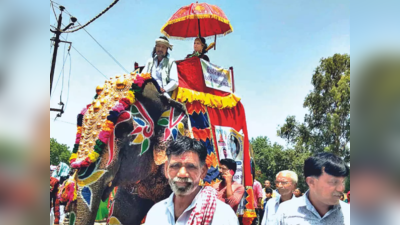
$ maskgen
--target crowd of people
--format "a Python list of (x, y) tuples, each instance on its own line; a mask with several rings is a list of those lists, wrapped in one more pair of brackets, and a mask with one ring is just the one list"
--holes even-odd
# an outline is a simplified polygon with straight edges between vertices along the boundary
[[(234, 181), (233, 177), (236, 172), (236, 162), (231, 159), (221, 159), (219, 169), (221, 182), (211, 186), (203, 186), (201, 181), (207, 174), (208, 169), (206, 164), (207, 150), (201, 142), (187, 137), (180, 137), (175, 141), (171, 142), (166, 152), (168, 159), (165, 166), (165, 175), (173, 192), (170, 197), (154, 205), (147, 214), (145, 225), (172, 224), (202, 224), (206, 221), (210, 224), (242, 224), (241, 217), (236, 215), (240, 203), (243, 197), (245, 189), (243, 185)], [(297, 188), (298, 176), (295, 172), (287, 170), (281, 171), (277, 174), (275, 182), (276, 190), (272, 190), (271, 181), (265, 180), (263, 189), (261, 183), (254, 179), (253, 187), (255, 211), (258, 217), (253, 220), (253, 225), (286, 224), (350, 224), (350, 191), (345, 198), (343, 193), (345, 180), (349, 173), (349, 169), (342, 159), (330, 153), (319, 153), (307, 159), (304, 164), (304, 176), (309, 189), (304, 194)], [(62, 224), (65, 217), (64, 209), (65, 205), (56, 203), (57, 196), (56, 189), (73, 173), (65, 163), (61, 163), (56, 167), (50, 166), (50, 175), (51, 223)], [(59, 221), (54, 221), (53, 211), (60, 212)]]
[[(221, 160), (220, 169), (222, 182), (212, 186), (204, 187), (198, 184), (207, 175), (207, 168), (205, 162), (207, 150), (199, 141), (186, 137), (182, 137), (171, 143), (167, 150), (168, 159), (166, 163), (165, 172), (173, 192), (169, 198), (154, 205), (147, 214), (146, 225), (165, 224), (215, 224), (238, 224), (242, 223), (235, 213), (244, 193), (244, 186), (232, 180), (236, 167), (236, 162), (228, 159)], [(255, 180), (254, 185), (254, 204), (258, 217), (253, 220), (253, 224), (350, 224), (350, 205), (341, 200), (344, 189), (345, 180), (349, 173), (349, 169), (342, 159), (330, 153), (320, 153), (307, 159), (304, 165), (304, 173), (309, 190), (302, 194), (297, 187), (298, 177), (295, 172), (287, 170), (279, 172), (276, 176), (275, 182), (277, 189), (273, 191), (270, 181), (265, 181), (265, 188), (261, 189), (261, 184)]]
[(59, 202), (58, 196), (59, 188), (72, 174), (73, 172), (70, 168), (66, 163), (61, 162), (58, 166), (55, 166), (51, 165), (50, 168), (50, 225), (55, 224), (63, 224), (65, 217), (66, 213), (65, 213), (67, 204)]

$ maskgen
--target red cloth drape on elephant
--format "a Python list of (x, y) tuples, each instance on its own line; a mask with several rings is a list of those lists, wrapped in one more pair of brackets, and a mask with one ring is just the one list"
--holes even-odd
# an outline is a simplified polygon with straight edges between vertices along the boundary
[[(245, 191), (244, 198), (244, 209), (243, 220), (244, 224), (251, 224), (252, 220), (256, 217), (253, 204), (254, 200), (252, 187), (253, 181), (251, 173), (249, 139), (247, 129), (246, 118), (244, 108), (239, 99), (235, 94), (214, 89), (206, 86), (200, 59), (196, 56), (185, 60), (177, 61), (179, 85), (173, 96), (175, 100), (185, 103), (192, 112), (197, 110), (199, 114), (202, 108), (195, 105), (200, 102), (203, 106), (207, 106), (207, 112), (210, 124), (210, 128), (213, 138), (213, 142), (215, 153), (218, 154), (218, 139), (216, 136), (215, 126), (228, 127), (232, 128), (238, 132), (243, 131), (243, 170)], [(193, 129), (194, 134), (200, 137), (200, 139), (211, 138), (205, 135), (208, 128), (201, 130)], [(225, 157), (217, 157), (221, 159)]]

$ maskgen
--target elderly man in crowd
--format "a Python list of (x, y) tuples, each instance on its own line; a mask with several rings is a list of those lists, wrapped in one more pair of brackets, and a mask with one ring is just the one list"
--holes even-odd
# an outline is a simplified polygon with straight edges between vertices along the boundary
[(170, 197), (154, 205), (147, 214), (146, 225), (174, 224), (179, 225), (191, 225), (210, 224), (219, 225), (238, 224), (238, 220), (233, 210), (226, 204), (217, 199), (217, 192), (211, 187), (200, 187), (199, 183), (201, 179), (205, 178), (207, 171), (207, 166), (205, 162), (207, 151), (204, 145), (199, 141), (185, 137), (180, 137), (175, 141), (171, 142), (166, 152), (168, 160), (165, 164), (165, 174), (173, 191)]
[(275, 215), (281, 203), (288, 201), (296, 197), (293, 194), (293, 193), (297, 186), (298, 181), (298, 177), (296, 173), (292, 171), (287, 170), (279, 172), (276, 176), (276, 180), (275, 183), (280, 195), (268, 201), (265, 207), (263, 219), (261, 224), (263, 225), (272, 224), (275, 220)]
[(244, 187), (240, 184), (234, 181), (233, 182), (233, 177), (236, 172), (237, 165), (235, 160), (229, 159), (221, 159), (220, 162), (219, 173), (220, 171), (220, 177), (223, 181), (212, 186), (218, 191), (218, 199), (230, 205), (235, 212), (236, 212), (239, 204), (244, 194)]
[(345, 188), (345, 180), (349, 173), (349, 168), (341, 158), (331, 153), (320, 153), (307, 159), (304, 166), (304, 173), (309, 190), (301, 197), (294, 199), (289, 202), (281, 204), (276, 215), (276, 224), (295, 225), (304, 225), (309, 224), (318, 225), (337, 224), (346, 225), (350, 224), (350, 206), (339, 199)]
[(152, 78), (156, 80), (159, 86), (162, 93), (168, 97), (173, 93), (171, 92), (178, 87), (178, 79), (177, 68), (176, 64), (169, 54), (167, 49), (173, 50), (173, 45), (169, 43), (169, 41), (164, 35), (155, 40), (155, 46), (152, 53), (152, 57), (147, 62), (142, 72), (143, 73), (151, 73)]

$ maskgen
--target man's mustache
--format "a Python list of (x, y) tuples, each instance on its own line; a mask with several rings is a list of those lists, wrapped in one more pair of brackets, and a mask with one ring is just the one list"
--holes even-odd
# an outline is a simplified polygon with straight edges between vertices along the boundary
[(193, 183), (193, 180), (190, 178), (182, 178), (176, 177), (171, 181), (176, 182), (189, 183)]
[(341, 197), (343, 195), (340, 193), (334, 193), (333, 196), (337, 197)]

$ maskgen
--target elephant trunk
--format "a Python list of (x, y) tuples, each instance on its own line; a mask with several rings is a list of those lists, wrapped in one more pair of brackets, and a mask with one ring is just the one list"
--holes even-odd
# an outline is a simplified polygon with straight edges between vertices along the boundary
[[(74, 216), (71, 212), (70, 221), (70, 225), (93, 225), (95, 221), (100, 202), (100, 198), (97, 196), (101, 196), (104, 190), (104, 178), (90, 185), (86, 186), (78, 186), (78, 190), (77, 201), (75, 206), (73, 210)], [(75, 224), (74, 220), (75, 218)]]

